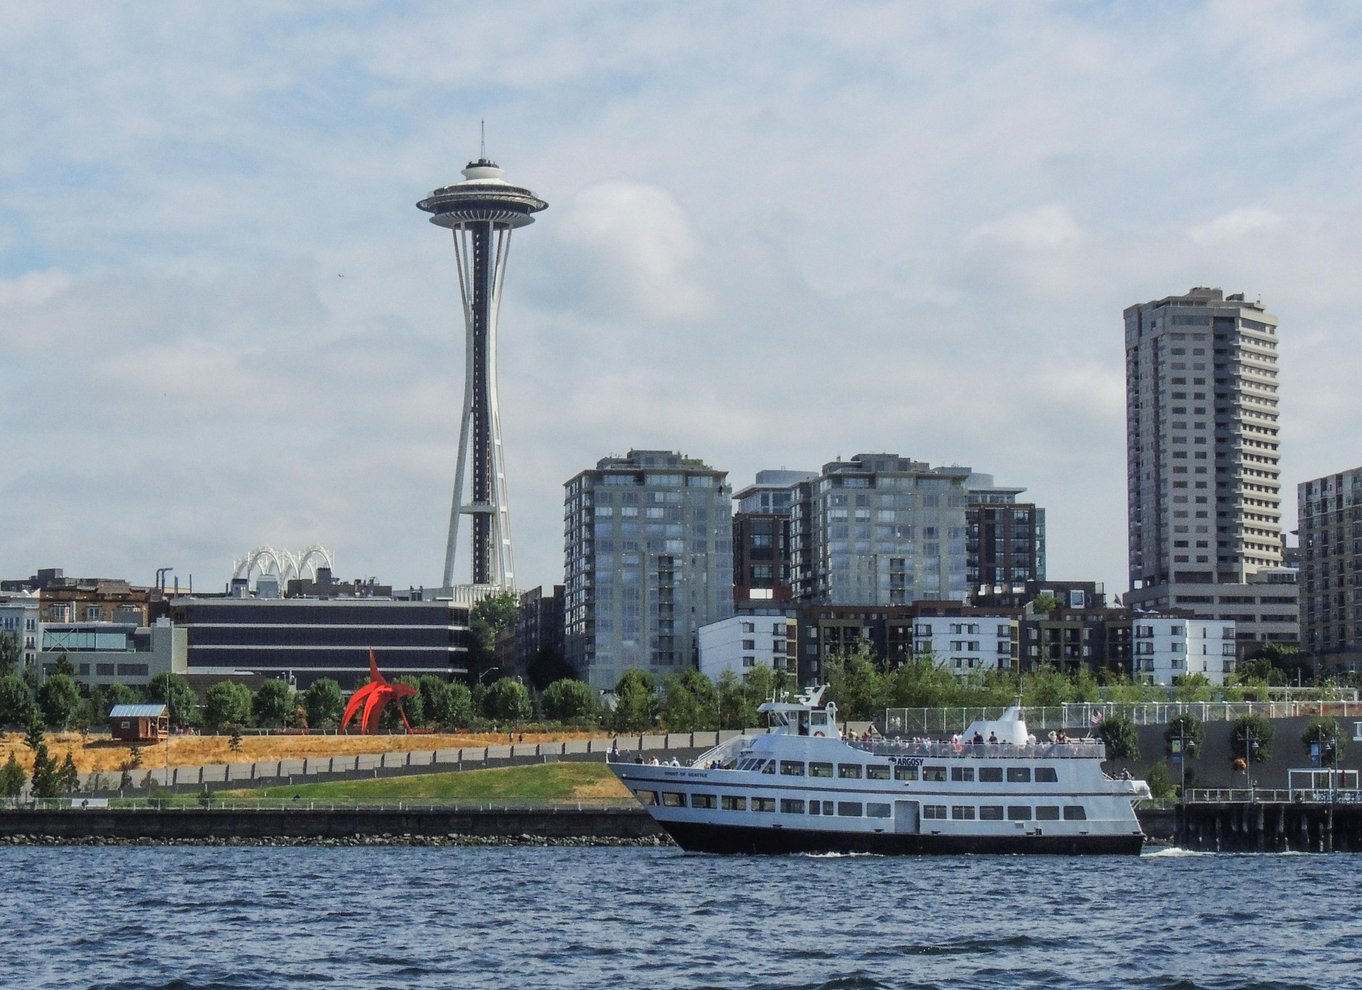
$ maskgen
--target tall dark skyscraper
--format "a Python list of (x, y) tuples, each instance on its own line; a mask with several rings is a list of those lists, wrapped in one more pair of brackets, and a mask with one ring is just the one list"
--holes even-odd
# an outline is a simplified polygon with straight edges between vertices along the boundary
[[(460, 515), (471, 515), (471, 584), (515, 588), (510, 519), (497, 393), (497, 337), (498, 315), (511, 231), (533, 223), (533, 215), (549, 205), (525, 188), (509, 184), (497, 163), (481, 157), (462, 170), (463, 180), (437, 189), (416, 205), (431, 215), (430, 222), (452, 230), (466, 332), (465, 386), (459, 446), (442, 585), (451, 588)], [(472, 481), (464, 502), (466, 480)]]

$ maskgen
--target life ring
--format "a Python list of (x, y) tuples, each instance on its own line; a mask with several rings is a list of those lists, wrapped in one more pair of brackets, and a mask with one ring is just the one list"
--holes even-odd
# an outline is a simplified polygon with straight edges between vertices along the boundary
[(822, 737), (826, 734), (822, 731), (816, 731), (812, 734), (816, 737)]

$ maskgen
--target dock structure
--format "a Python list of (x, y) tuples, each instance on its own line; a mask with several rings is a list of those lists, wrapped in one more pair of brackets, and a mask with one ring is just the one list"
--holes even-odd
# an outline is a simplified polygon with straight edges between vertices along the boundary
[(1358, 772), (1350, 770), (1291, 770), (1287, 789), (1242, 788), (1226, 789), (1190, 789), (1176, 811), (1176, 843), (1184, 848), (1223, 852), (1301, 852), (1362, 851), (1362, 790), (1358, 784)]

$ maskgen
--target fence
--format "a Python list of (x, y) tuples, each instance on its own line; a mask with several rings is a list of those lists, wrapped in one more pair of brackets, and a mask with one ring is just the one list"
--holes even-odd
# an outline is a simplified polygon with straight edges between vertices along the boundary
[(270, 781), (295, 781), (299, 778), (341, 777), (418, 771), (435, 772), (519, 763), (604, 756), (614, 747), (623, 752), (707, 749), (741, 734), (737, 731), (677, 733), (572, 740), (548, 743), (510, 743), (501, 745), (378, 753), (174, 767), (143, 767), (132, 770), (80, 774), (78, 787), (82, 793), (99, 793), (147, 788), (203, 788), (209, 785), (249, 784)]
[[(1079, 703), (1023, 708), (1024, 716), (1030, 731), (1069, 730), (1088, 730), (1113, 715), (1125, 716), (1138, 726), (1165, 725), (1182, 714), (1192, 714), (1204, 722), (1229, 721), (1249, 714), (1272, 719), (1319, 716), (1362, 719), (1362, 701), (1299, 701), (1277, 700), (1262, 702), (1169, 702), (1126, 704), (1112, 702)], [(886, 710), (884, 731), (888, 735), (939, 735), (960, 732), (972, 721), (998, 717), (998, 708), (963, 707), (956, 708), (913, 709), (899, 708)]]

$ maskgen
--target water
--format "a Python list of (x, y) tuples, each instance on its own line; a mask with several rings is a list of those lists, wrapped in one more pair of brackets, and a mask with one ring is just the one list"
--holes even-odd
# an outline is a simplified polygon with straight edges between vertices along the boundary
[(392, 988), (743, 988), (747, 990), (878, 990), (882, 988), (1312, 988), (1362, 987), (1362, 903), (1354, 855), (1231, 856), (1163, 851), (1137, 858), (962, 857), (942, 858), (688, 856), (668, 848), (54, 848), (0, 849), (6, 892), (0, 903), (0, 987), (105, 990), (251, 990), (292, 987)]

